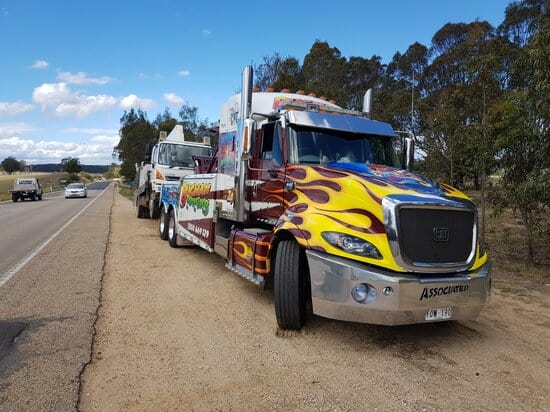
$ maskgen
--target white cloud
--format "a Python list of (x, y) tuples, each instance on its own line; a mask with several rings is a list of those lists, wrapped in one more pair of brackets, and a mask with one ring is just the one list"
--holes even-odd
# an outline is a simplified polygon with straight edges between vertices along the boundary
[(15, 115), (29, 111), (33, 109), (33, 105), (20, 102), (0, 102), (0, 116), (11, 116)]
[(28, 124), (21, 122), (15, 123), (0, 123), (0, 138), (10, 137), (23, 134), (23, 133), (28, 132), (34, 130), (34, 128)]
[(112, 96), (106, 95), (89, 96), (79, 93), (71, 91), (64, 81), (59, 83), (46, 83), (34, 89), (33, 94), (33, 101), (41, 106), (43, 111), (51, 109), (57, 115), (62, 116), (73, 115), (80, 118), (85, 117), (95, 112), (109, 110), (116, 108), (119, 99)]
[(120, 108), (125, 110), (127, 109), (134, 108), (149, 109), (155, 106), (155, 102), (153, 100), (144, 98), (140, 98), (134, 94), (130, 94), (120, 100)]
[(79, 94), (77, 102), (60, 103), (56, 108), (55, 113), (61, 116), (70, 115), (74, 115), (80, 118), (85, 117), (95, 112), (113, 109), (117, 106), (118, 101), (115, 97), (106, 95), (88, 96), (80, 96)]
[(36, 60), (34, 64), (31, 67), (31, 68), (36, 69), (43, 69), (48, 67), (49, 65), (49, 63), (47, 61), (43, 60)]
[(76, 94), (70, 91), (66, 83), (45, 83), (40, 86), (35, 88), (33, 92), (33, 101), (41, 106), (43, 111), (48, 107), (52, 107), (67, 102), (74, 102), (78, 100), (78, 98)]
[(66, 72), (59, 72), (57, 78), (57, 79), (68, 84), (92, 84), (103, 85), (110, 82), (112, 79), (111, 77), (105, 76), (97, 78), (92, 77), (88, 77), (87, 73), (83, 72), (74, 73)]
[(202, 29), (201, 32), (203, 36), (207, 37), (211, 35), (213, 33), (208, 29)]
[(113, 162), (112, 153), (113, 149), (120, 139), (118, 135), (99, 135), (91, 138), (88, 142), (82, 143), (36, 140), (14, 136), (6, 138), (0, 138), (0, 158), (4, 158), (8, 156), (13, 156), (19, 160), (24, 160), (28, 163), (58, 163), (62, 158), (69, 157), (75, 157), (79, 158), (81, 163), (88, 164), (109, 164)]
[(179, 75), (183, 77), (187, 77), (190, 76), (190, 71), (188, 70), (182, 70), (178, 72)]
[(118, 133), (118, 130), (112, 129), (90, 128), (81, 128), (73, 127), (71, 128), (67, 128), (63, 130), (62, 129), (62, 133), (69, 134), (83, 134), (96, 135), (105, 134), (114, 135)]
[(171, 105), (172, 106), (178, 106), (182, 104), (183, 103), (183, 99), (175, 94), (173, 93), (165, 93), (163, 96), (165, 101)]
[(46, 83), (34, 89), (33, 94), (33, 101), (37, 104), (41, 106), (42, 111), (50, 111), (58, 116), (74, 116), (78, 118), (82, 118), (97, 112), (116, 109), (118, 107), (125, 110), (132, 108), (150, 109), (155, 106), (155, 102), (151, 99), (141, 98), (133, 94), (124, 97), (118, 98), (108, 95), (86, 95), (82, 93), (72, 91), (64, 81), (59, 83)]

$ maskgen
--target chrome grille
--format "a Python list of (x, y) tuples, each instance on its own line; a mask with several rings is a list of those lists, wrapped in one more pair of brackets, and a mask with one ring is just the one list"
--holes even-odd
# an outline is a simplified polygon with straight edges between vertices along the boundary
[(411, 262), (418, 262), (424, 264), (450, 264), (466, 262), (471, 253), (475, 214), (472, 210), (463, 209), (449, 210), (445, 209), (419, 208), (404, 207), (399, 210), (398, 230), (400, 250), (404, 257)]
[(457, 272), (467, 270), (474, 261), (477, 235), (477, 216), (475, 206), (469, 200), (463, 199), (428, 196), (406, 195), (390, 195), (383, 199), (384, 222), (392, 253), (397, 264), (407, 271), (431, 273)]

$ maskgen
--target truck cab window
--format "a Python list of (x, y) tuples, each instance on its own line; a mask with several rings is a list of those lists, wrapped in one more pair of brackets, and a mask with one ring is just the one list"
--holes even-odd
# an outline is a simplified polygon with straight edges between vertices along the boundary
[(267, 123), (262, 126), (261, 137), (262, 135), (261, 155), (261, 159), (268, 160), (272, 158), (273, 139), (274, 123)]
[(349, 163), (376, 164), (399, 167), (399, 163), (393, 149), (391, 138), (381, 136), (353, 133), (334, 130), (314, 128), (299, 126), (293, 126), (290, 130), (289, 138), (290, 156), (291, 163), (310, 164)]
[(272, 154), (272, 160), (274, 165), (281, 166), (283, 163), (282, 139), (282, 129), (281, 125), (277, 121), (274, 131), (273, 135)]

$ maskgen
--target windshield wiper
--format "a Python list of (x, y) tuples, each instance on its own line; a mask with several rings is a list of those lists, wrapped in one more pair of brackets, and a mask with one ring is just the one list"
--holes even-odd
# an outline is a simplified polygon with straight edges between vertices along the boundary
[(189, 163), (181, 162), (176, 162), (169, 166), (169, 168), (180, 167), (189, 167), (190, 165)]

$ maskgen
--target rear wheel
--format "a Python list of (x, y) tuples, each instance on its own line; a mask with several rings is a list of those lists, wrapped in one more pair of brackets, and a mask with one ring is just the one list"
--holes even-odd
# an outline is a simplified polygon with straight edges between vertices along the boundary
[(168, 230), (169, 224), (170, 214), (166, 212), (164, 207), (161, 207), (159, 222), (159, 225), (158, 225), (160, 237), (163, 240), (168, 240)]
[(177, 240), (178, 236), (177, 233), (176, 218), (174, 209), (172, 208), (169, 213), (168, 230), (167, 229), (168, 235), (168, 241), (170, 245), (170, 246), (175, 248), (178, 247)]
[(16, 196), (12, 196), (12, 200), (13, 202), (17, 202), (18, 201), (18, 197)]
[(138, 197), (136, 198), (137, 218), (147, 218), (148, 216), (148, 211), (147, 207), (141, 205), (140, 202), (140, 197)]
[(305, 257), (301, 251), (299, 246), (294, 240), (284, 240), (279, 243), (276, 254), (276, 258), (274, 270), (274, 297), (276, 317), (278, 324), (281, 329), (299, 329), (304, 325), (306, 316), (307, 290), (308, 269)]
[(151, 219), (155, 219), (159, 218), (160, 213), (160, 209), (158, 204), (159, 203), (155, 201), (155, 197), (151, 195), (151, 198), (149, 202), (149, 206), (148, 210), (149, 216)]

